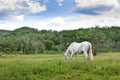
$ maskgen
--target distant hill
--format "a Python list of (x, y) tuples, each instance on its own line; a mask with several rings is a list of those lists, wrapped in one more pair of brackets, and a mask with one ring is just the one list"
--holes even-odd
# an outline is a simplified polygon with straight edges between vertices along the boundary
[(82, 28), (74, 30), (64, 30), (59, 32), (50, 30), (40, 30), (40, 31), (36, 29), (28, 27), (24, 26), (26, 27), (23, 27), (16, 29), (12, 31), (8, 30), (0, 30), (0, 52), (5, 53), (14, 53), (14, 52), (22, 54), (42, 53), (55, 53), (64, 52), (67, 48), (71, 42), (76, 41), (76, 42), (89, 41), (92, 43), (93, 47), (93, 52), (96, 53), (105, 52), (116, 51), (120, 51), (120, 28), (119, 26), (107, 27), (99, 28), (101, 27), (90, 28), (84, 29)]
[(0, 36), (4, 36), (7, 35), (13, 31), (7, 30), (0, 30)]
[(25, 34), (34, 33), (38, 33), (40, 32), (36, 29), (28, 27), (20, 27), (22, 28), (15, 29), (13, 32), (17, 34)]

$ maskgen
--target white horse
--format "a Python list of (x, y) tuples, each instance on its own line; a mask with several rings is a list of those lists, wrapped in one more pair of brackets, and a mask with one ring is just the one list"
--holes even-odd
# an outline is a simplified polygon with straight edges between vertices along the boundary
[(74, 42), (73, 41), (67, 49), (64, 55), (64, 59), (67, 60), (68, 54), (71, 53), (70, 59), (71, 57), (72, 59), (72, 57), (76, 52), (76, 61), (78, 57), (78, 53), (82, 52), (82, 50), (85, 56), (87, 61), (91, 60), (89, 59), (94, 60), (93, 57), (92, 50), (92, 46), (90, 42), (85, 41), (80, 43)]

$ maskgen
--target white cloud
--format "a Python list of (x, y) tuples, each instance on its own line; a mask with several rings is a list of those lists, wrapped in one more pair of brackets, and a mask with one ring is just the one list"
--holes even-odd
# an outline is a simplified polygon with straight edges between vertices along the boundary
[(19, 21), (23, 21), (24, 17), (24, 15), (17, 15), (19, 16), (15, 15), (17, 16), (13, 16), (14, 19)]
[(38, 26), (43, 27), (44, 27), (44, 28), (49, 26), (49, 24), (48, 26), (49, 22), (42, 20), (44, 21), (40, 20), (42, 21), (38, 21), (37, 24)]
[(55, 18), (51, 18), (46, 20), (41, 20), (37, 22), (38, 24), (38, 25), (46, 27), (46, 26), (53, 27), (57, 27), (63, 25), (65, 22), (63, 18), (61, 17), (53, 17)]
[(50, 20), (49, 24), (52, 26), (60, 26), (64, 24), (64, 19), (61, 17), (57, 17), (53, 18), (52, 20)]
[[(7, 30), (13, 30), (18, 28), (21, 27), (21, 22), (17, 23), (19, 22), (15, 23), (17, 22), (12, 22), (8, 21), (10, 22), (6, 21), (5, 22), (0, 24), (0, 29)], [(18, 27), (18, 25), (19, 25), (19, 26)]]
[(62, 6), (63, 5), (63, 1), (65, 0), (57, 0), (59, 6)]
[(7, 17), (11, 17), (11, 18), (15, 16), (16, 17), (20, 17), (18, 18), (22, 17), (21, 18), (26, 14), (33, 13), (38, 13), (46, 10), (46, 6), (45, 5), (41, 5), (38, 1), (28, 0), (0, 0), (0, 19), (10, 19)]
[(95, 23), (97, 20), (94, 18), (96, 17), (83, 15), (82, 16), (70, 17), (66, 18), (68, 17), (65, 18), (64, 16), (64, 18), (60, 17), (55, 17), (51, 19), (43, 20), (42, 20), (38, 22), (37, 21), (37, 26), (40, 26), (35, 28), (38, 28), (40, 31), (42, 29), (51, 30), (49, 29), (54, 30), (60, 31), (63, 30), (69, 30), (73, 29), (86, 28), (90, 27), (96, 24)]
[(3, 24), (4, 22), (5, 21), (0, 21), (0, 24)]
[(76, 12), (89, 15), (96, 15), (103, 14), (105, 12), (109, 12), (117, 8), (118, 6), (119, 8), (120, 9), (119, 5), (120, 7), (120, 2), (119, 4), (118, 0), (103, 0), (105, 1), (101, 0), (75, 0), (76, 4)]
[(40, 26), (39, 29), (45, 29), (50, 30), (48, 29), (58, 30), (63, 27), (64, 23), (65, 25), (65, 20), (61, 17), (53, 17), (55, 18), (51, 18), (46, 20), (41, 20), (37, 22), (37, 25)]
[(108, 12), (106, 12), (102, 15), (111, 16), (119, 16), (120, 18), (120, 5), (116, 7), (115, 8)]
[(41, 6), (40, 7), (40, 3), (38, 2), (34, 2), (36, 3), (28, 3), (29, 5), (29, 12), (32, 13), (36, 13), (41, 12), (46, 10), (46, 6), (45, 5)]
[(101, 0), (75, 0), (76, 4), (77, 2), (77, 7), (85, 7), (96, 6), (100, 5), (113, 6), (118, 6), (119, 4), (120, 3), (116, 0), (103, 0), (105, 1)]
[[(76, 4), (76, 8), (78, 9), (78, 13), (80, 13), (79, 16), (78, 15), (75, 19), (74, 17), (71, 22), (75, 24), (79, 24), (80, 24), (81, 28), (82, 26), (86, 27), (90, 27), (98, 25), (102, 27), (103, 26), (120, 26), (120, 2), (117, 0), (103, 0), (105, 1), (101, 0), (75, 0)], [(79, 23), (78, 22), (79, 20)]]
[(84, 15), (76, 15), (78, 16), (66, 17), (55, 17), (47, 19), (42, 19), (38, 21), (37, 20), (25, 21), (10, 22), (10, 21), (6, 23), (0, 21), (1, 22), (0, 27), (2, 29), (13, 30), (19, 27), (26, 26), (33, 27), (31, 28), (36, 28), (40, 30), (44, 29), (49, 30), (55, 30), (59, 31), (64, 30), (69, 30), (82, 28), (86, 28), (93, 27), (97, 25), (102, 26), (100, 27), (105, 26), (118, 26), (120, 25), (119, 21), (120, 23), (120, 18), (119, 16), (113, 17), (115, 16), (109, 16), (111, 17), (100, 15), (96, 16)]

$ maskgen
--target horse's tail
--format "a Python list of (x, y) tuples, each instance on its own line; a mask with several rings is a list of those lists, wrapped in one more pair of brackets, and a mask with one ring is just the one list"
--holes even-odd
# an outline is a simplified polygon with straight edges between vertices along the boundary
[(94, 60), (92, 50), (92, 44), (90, 42), (89, 47), (89, 58), (92, 60)]

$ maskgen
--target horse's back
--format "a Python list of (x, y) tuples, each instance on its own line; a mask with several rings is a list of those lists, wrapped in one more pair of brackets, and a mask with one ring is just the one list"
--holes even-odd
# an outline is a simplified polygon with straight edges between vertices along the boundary
[(76, 52), (74, 53), (79, 52), (79, 47), (80, 47), (79, 43), (75, 42), (72, 42), (69, 47), (69, 50), (72, 52)]
[(69, 47), (68, 49), (72, 52), (80, 52), (86, 50), (88, 50), (91, 45), (91, 43), (87, 41), (84, 41), (80, 43), (76, 42), (72, 42)]
[(85, 49), (89, 49), (89, 47), (92, 47), (91, 43), (87, 41), (82, 42), (80, 44), (82, 49), (84, 50)]
[(72, 47), (79, 47), (77, 46), (82, 47), (91, 46), (91, 43), (87, 41), (84, 41), (80, 43), (76, 42), (73, 42), (69, 45)]
[(91, 45), (91, 43), (87, 41), (84, 41), (80, 43), (83, 45)]

